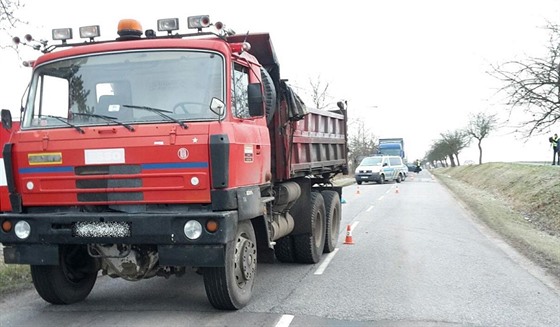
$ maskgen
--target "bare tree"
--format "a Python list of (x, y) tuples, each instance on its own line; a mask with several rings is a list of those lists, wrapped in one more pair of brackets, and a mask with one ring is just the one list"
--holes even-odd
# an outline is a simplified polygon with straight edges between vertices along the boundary
[(25, 23), (17, 17), (17, 13), (23, 6), (19, 0), (0, 0), (0, 49), (4, 49), (9, 48), (16, 50), (16, 46), (12, 42), (12, 35), (10, 34), (10, 30), (16, 28), (19, 23)]
[[(470, 144), (470, 137), (466, 132), (459, 130), (455, 130), (457, 131), (441, 133), (441, 140), (447, 150), (447, 153), (451, 162), (452, 167), (456, 166), (460, 166), (459, 153)], [(456, 158), (457, 164), (454, 163)]]
[(15, 27), (18, 22), (22, 22), (15, 16), (16, 11), (22, 7), (21, 3), (17, 0), (0, 0), (0, 30), (6, 30)]
[(440, 139), (432, 144), (430, 149), (425, 156), (427, 161), (430, 162), (433, 167), (437, 167), (438, 163), (443, 167), (448, 167), (447, 159), (449, 152), (448, 146)]
[(479, 164), (482, 164), (482, 140), (488, 136), (497, 126), (497, 122), (496, 115), (492, 115), (481, 112), (471, 116), (468, 126), (465, 130), (468, 135), (473, 138), (477, 140), (477, 144), (479, 151)]
[(550, 35), (547, 48), (548, 54), (546, 58), (528, 58), (523, 61), (510, 61), (500, 65), (492, 66), (491, 75), (503, 81), (505, 85), (499, 91), (506, 94), (510, 115), (515, 110), (521, 110), (529, 115), (521, 124), (519, 131), (527, 137), (533, 135), (547, 132), (556, 122), (560, 121), (560, 26), (548, 23), (546, 27), (549, 31)]
[(329, 96), (328, 93), (329, 83), (322, 80), (320, 76), (316, 77), (315, 81), (311, 79), (309, 81), (311, 88), (311, 95), (313, 103), (317, 109), (326, 109), (330, 104), (328, 100)]
[(357, 126), (351, 129), (352, 133), (349, 138), (349, 142), (348, 146), (350, 151), (349, 159), (356, 167), (363, 157), (370, 156), (376, 153), (376, 149), (377, 139), (369, 129), (365, 127), (363, 120), (357, 120), (349, 124), (351, 125), (356, 124)]

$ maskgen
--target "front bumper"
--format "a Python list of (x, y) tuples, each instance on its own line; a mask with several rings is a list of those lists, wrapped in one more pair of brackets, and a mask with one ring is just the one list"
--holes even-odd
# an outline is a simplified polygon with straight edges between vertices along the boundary
[[(4, 254), (5, 263), (48, 265), (58, 265), (58, 258), (59, 246), (64, 245), (109, 244), (126, 244), (142, 246), (156, 246), (159, 255), (160, 265), (195, 266), (223, 266), (225, 244), (234, 239), (238, 218), (237, 211), (223, 211), (219, 212), (160, 213), (137, 213), (133, 214), (113, 213), (18, 214), (8, 213), (0, 215), (0, 224), (9, 219), (14, 226), (17, 221), (24, 220), (31, 226), (31, 232), (28, 238), (22, 240), (17, 237), (13, 229), (9, 232), (0, 231), (0, 242), (5, 245)], [(83, 223), (100, 224), (104, 225), (114, 223), (128, 226), (128, 233), (116, 236), (80, 236), (76, 226)], [(191, 240), (186, 237), (183, 230), (185, 223), (190, 220), (198, 220), (203, 227), (210, 218), (219, 224), (218, 230), (212, 233), (203, 228), (202, 236), (195, 240)]]
[(380, 174), (378, 173), (363, 173), (359, 174), (355, 174), (355, 177), (356, 181), (379, 181), (380, 179)]

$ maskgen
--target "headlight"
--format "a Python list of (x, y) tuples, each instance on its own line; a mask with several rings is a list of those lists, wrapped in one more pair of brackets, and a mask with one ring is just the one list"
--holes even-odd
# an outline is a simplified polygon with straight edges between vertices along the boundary
[(189, 220), (184, 226), (184, 233), (186, 237), (192, 240), (196, 239), (200, 237), (202, 233), (202, 226), (198, 221), (194, 220)]
[(31, 228), (29, 224), (25, 221), (18, 221), (15, 225), (15, 226), (14, 230), (17, 237), (21, 239), (26, 239), (30, 234), (30, 230)]

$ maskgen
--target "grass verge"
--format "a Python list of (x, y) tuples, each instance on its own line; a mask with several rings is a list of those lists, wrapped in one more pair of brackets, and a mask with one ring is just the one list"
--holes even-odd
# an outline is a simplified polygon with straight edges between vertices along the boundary
[(28, 265), (10, 265), (4, 264), (3, 255), (0, 259), (0, 295), (4, 295), (13, 292), (23, 289), (31, 288), (32, 286), (31, 278), (30, 273), (30, 269)]
[(512, 246), (536, 264), (542, 267), (551, 275), (560, 281), (560, 169), (554, 167), (504, 163), (490, 163), (488, 164), (435, 169), (431, 172), (483, 222), (498, 233)]

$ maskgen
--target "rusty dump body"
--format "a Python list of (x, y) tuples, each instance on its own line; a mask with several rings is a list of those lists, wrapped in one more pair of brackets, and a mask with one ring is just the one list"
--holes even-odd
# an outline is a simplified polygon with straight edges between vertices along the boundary
[(313, 109), (306, 106), (299, 97), (284, 80), (280, 79), (279, 73), (280, 69), (269, 33), (261, 33), (230, 37), (229, 40), (233, 42), (240, 42), (245, 40), (251, 44), (253, 51), (250, 52), (269, 73), (278, 93), (278, 108), (269, 124), (271, 142), (273, 149), (271, 164), (275, 181), (283, 181), (298, 177), (311, 176), (318, 176), (331, 177), (340, 173), (347, 174), (347, 116), (345, 110), (332, 111)]
[[(347, 118), (345, 102), (335, 111), (309, 109), (280, 75), (280, 67), (268, 33), (226, 36), (207, 33), (155, 36), (153, 30), (150, 37), (122, 37), (112, 41), (64, 44), (40, 57), (35, 62), (26, 105), (19, 126), (12, 129), (2, 151), (5, 175), (0, 181), (0, 201), (4, 211), (0, 216), (0, 240), (3, 244), (6, 264), (31, 264), (36, 289), (41, 297), (50, 303), (65, 304), (82, 301), (91, 291), (99, 270), (109, 276), (133, 281), (158, 276), (181, 275), (193, 266), (203, 274), (208, 300), (218, 309), (240, 309), (249, 302), (255, 278), (257, 261), (317, 263), (323, 254), (335, 250), (340, 229), (342, 188), (333, 186), (331, 180), (335, 175), (347, 173)], [(10, 113), (3, 110), (2, 120), (7, 126), (11, 118)], [(240, 50), (243, 42), (251, 43), (251, 51)]]

